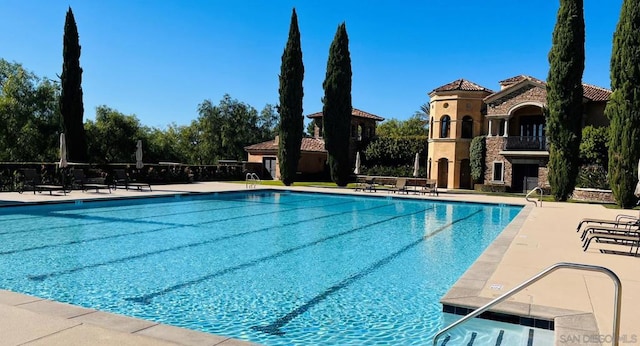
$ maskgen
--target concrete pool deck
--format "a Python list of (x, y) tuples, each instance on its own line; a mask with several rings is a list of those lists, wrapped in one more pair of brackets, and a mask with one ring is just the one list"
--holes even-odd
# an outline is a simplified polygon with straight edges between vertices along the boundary
[[(593, 243), (587, 252), (582, 251), (580, 238), (575, 229), (581, 218), (614, 218), (618, 213), (635, 214), (639, 211), (608, 209), (600, 205), (590, 204), (544, 202), (542, 207), (535, 207), (521, 198), (488, 196), (473, 194), (443, 194), (436, 197), (408, 195), (408, 198), (428, 198), (438, 200), (513, 204), (526, 205), (525, 209), (491, 245), (445, 296), (442, 300), (454, 305), (476, 307), (506, 292), (549, 266), (559, 262), (572, 262), (606, 267), (616, 273), (622, 281), (621, 344), (640, 343), (640, 257), (599, 253), (598, 249), (607, 246)], [(0, 345), (84, 345), (89, 343), (100, 345), (250, 345), (247, 342), (93, 310), (0, 290)], [(522, 291), (498, 306), (498, 310), (523, 316), (552, 319), (556, 318), (556, 345), (600, 345), (599, 339), (608, 340), (612, 332), (614, 291), (611, 279), (602, 273), (570, 270), (560, 270)], [(58, 202), (77, 199), (124, 198), (192, 192), (210, 192), (246, 190), (245, 185), (215, 182), (203, 183), (153, 186), (153, 192), (116, 190), (111, 193), (74, 191), (66, 195), (0, 192), (0, 205), (30, 202)], [(388, 195), (388, 192), (355, 192), (349, 189), (336, 189), (305, 187), (279, 187), (263, 186), (266, 188), (365, 195)]]

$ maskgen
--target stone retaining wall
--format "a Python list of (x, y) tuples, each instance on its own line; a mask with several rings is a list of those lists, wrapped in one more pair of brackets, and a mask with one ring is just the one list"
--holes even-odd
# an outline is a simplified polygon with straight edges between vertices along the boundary
[(596, 202), (603, 203), (615, 203), (611, 190), (604, 190), (588, 188), (575, 188), (573, 194), (572, 199), (582, 201)]

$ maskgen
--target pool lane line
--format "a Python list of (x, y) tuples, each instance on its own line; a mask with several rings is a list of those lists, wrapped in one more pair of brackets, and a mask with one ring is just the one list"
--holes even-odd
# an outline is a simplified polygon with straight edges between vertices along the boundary
[[(337, 216), (352, 213), (352, 210), (318, 217), (311, 219), (300, 220), (283, 224), (269, 226), (259, 229), (220, 237), (195, 243), (190, 243), (174, 247), (139, 254), (112, 260), (64, 270), (36, 275), (28, 275), (27, 278), (34, 281), (43, 281), (48, 278), (61, 275), (69, 274), (83, 270), (111, 264), (120, 263), (150, 256), (183, 249), (206, 245), (222, 241), (267, 231), (277, 228), (287, 227), (308, 222), (314, 222), (321, 219), (331, 218)], [(390, 206), (389, 204), (386, 204), (364, 209), (362, 210), (372, 210)]]
[[(36, 246), (28, 248), (0, 251), (0, 256), (13, 254), (23, 252), (53, 248), (59, 246), (63, 246), (74, 245), (88, 242), (119, 238), (134, 235), (153, 233), (158, 232), (177, 227), (182, 228), (198, 227), (203, 225), (220, 222), (224, 222), (236, 219), (267, 215), (271, 215), (273, 211), (266, 212), (248, 215), (242, 215), (221, 219), (212, 220), (193, 224), (179, 224), (163, 223), (170, 226), (148, 230), (111, 235), (81, 240), (77, 240), (61, 243)], [(278, 212), (285, 212), (303, 209), (307, 209), (307, 207), (301, 207), (282, 210)], [(333, 205), (348, 204), (350, 203), (340, 202)], [(126, 222), (128, 221), (118, 220), (113, 222)]]
[[(0, 220), (0, 225), (5, 222), (32, 220), (37, 217), (46, 217), (84, 219), (90, 219), (92, 218), (104, 220), (76, 225), (63, 225), (46, 228), (49, 230), (66, 228), (72, 226), (97, 225), (112, 222), (129, 222), (133, 219), (106, 218), (96, 214), (104, 213), (104, 211), (91, 211), (90, 207), (89, 209), (73, 209), (76, 210), (84, 210), (90, 212), (81, 214), (65, 213), (61, 214), (60, 211), (67, 211), (69, 210), (58, 210), (35, 216), (22, 218), (16, 218)], [(246, 200), (225, 200), (210, 199), (206, 200), (194, 200), (194, 202), (210, 203), (213, 202), (237, 202), (239, 205), (220, 208), (211, 208), (194, 211), (175, 213), (170, 213), (162, 214), (161, 217), (170, 216), (191, 214), (218, 210), (224, 210), (242, 208), (246, 207), (247, 202), (253, 204), (251, 207), (260, 207), (263, 205), (274, 205), (299, 206), (299, 204), (291, 203), (304, 199), (282, 203), (258, 201)], [(138, 204), (134, 207), (119, 209), (118, 212), (125, 211), (131, 211), (147, 209), (148, 204)], [(6, 235), (33, 232), (33, 229), (22, 230), (6, 232), (0, 232), (0, 236)], [(327, 205), (318, 205), (306, 206), (309, 208), (321, 207), (352, 203), (356, 203), (352, 201), (350, 202), (343, 202)], [(147, 219), (157, 218), (157, 215), (151, 215), (150, 216), (138, 217), (132, 221)], [(105, 206), (105, 208), (116, 208), (116, 206)], [(174, 224), (181, 227), (189, 225)], [(29, 215), (27, 212), (20, 215)], [(261, 213), (257, 216), (265, 215)], [(23, 206), (25, 209), (29, 206)]]
[[(90, 226), (116, 222), (128, 222), (149, 224), (170, 225), (177, 227), (187, 227), (191, 225), (185, 224), (163, 222), (157, 222), (139, 221), (143, 220), (151, 219), (159, 217), (157, 215), (153, 216), (138, 217), (134, 219), (129, 219), (109, 217), (105, 217), (97, 215), (73, 214), (57, 214), (48, 216), (63, 219), (96, 219), (101, 221), (69, 225), (61, 225), (53, 227), (48, 227), (47, 230), (66, 229), (64, 228), (83, 226)], [(240, 208), (243, 206), (233, 206), (235, 207), (218, 208), (214, 208), (203, 210), (178, 213), (162, 214), (161, 217), (191, 214), (203, 212), (209, 212), (215, 210), (220, 210)], [(0, 236), (13, 234), (33, 232), (33, 229), (32, 229), (0, 233)]]
[(503, 339), (505, 330), (500, 330), (499, 334), (496, 341), (495, 346), (501, 346)]
[(475, 332), (472, 332), (470, 341), (468, 342), (467, 346), (473, 346), (474, 343), (477, 336), (477, 332), (473, 331)]
[[(104, 213), (104, 211), (93, 211), (90, 209), (97, 209), (110, 208), (108, 209), (119, 208), (117, 212), (126, 211), (145, 210), (151, 203), (148, 204), (138, 203), (136, 204), (126, 204), (117, 206), (93, 206), (85, 208), (59, 209), (50, 211), (46, 211), (40, 214), (25, 212), (20, 212), (4, 214), (0, 214), (0, 217), (17, 214), (20, 215), (28, 215), (25, 217), (19, 218), (17, 217), (9, 219), (4, 218), (0, 221), (0, 225), (5, 222), (32, 220), (41, 217), (54, 217), (62, 214), (58, 212), (74, 210), (75, 211), (88, 211), (89, 213), (82, 215)], [(26, 205), (16, 207), (19, 208), (28, 209), (34, 206)], [(221, 200), (211, 200), (209, 201), (224, 202)], [(109, 203), (109, 201), (101, 201), (103, 203)], [(10, 233), (0, 233), (1, 234), (12, 234)], [(154, 202), (153, 205), (157, 205)]]
[[(248, 268), (268, 261), (273, 260), (293, 252), (317, 245), (327, 241), (341, 237), (368, 228), (372, 226), (382, 224), (397, 219), (425, 212), (430, 209), (423, 209), (407, 214), (402, 214), (381, 220), (328, 236), (284, 250), (240, 264), (220, 270), (199, 278), (174, 285), (161, 290), (136, 297), (125, 298), (125, 300), (139, 303), (148, 304), (154, 298), (176, 290), (204, 282), (219, 276), (239, 270)], [(394, 204), (386, 204), (382, 206), (391, 206)]]
[(280, 336), (286, 335), (281, 328), (297, 317), (324, 300), (331, 295), (348, 286), (367, 275), (379, 269), (407, 251), (419, 245), (428, 239), (436, 235), (449, 228), (456, 223), (463, 221), (483, 212), (481, 209), (464, 217), (460, 218), (440, 227), (434, 231), (428, 234), (423, 236), (418, 239), (385, 257), (375, 262), (371, 265), (363, 270), (350, 276), (342, 281), (330, 287), (324, 291), (285, 315), (277, 319), (269, 325), (259, 326), (252, 326), (251, 329), (273, 335)]
[[(108, 218), (97, 215), (75, 214), (67, 214), (51, 213), (48, 217), (64, 218), (69, 219), (98, 219), (103, 221), (92, 222), (75, 225), (63, 225), (47, 228), (47, 230), (61, 229), (70, 227), (74, 227), (88, 225), (98, 225), (111, 222), (140, 222), (139, 220), (156, 218), (159, 216), (156, 215), (141, 217), (134, 219)], [(199, 213), (222, 210), (236, 209), (246, 207), (246, 205), (239, 205), (220, 208), (210, 208), (201, 210), (175, 213), (162, 214), (161, 217), (170, 216), (183, 215)], [(177, 227), (188, 227), (191, 225), (185, 224), (163, 222), (145, 222), (147, 224), (157, 223), (155, 224), (173, 225)], [(0, 236), (22, 233), (32, 232), (34, 229), (29, 229), (25, 230), (22, 230), (10, 232), (0, 232)], [(340, 205), (343, 204), (354, 203), (356, 202), (341, 202), (339, 203), (331, 204), (326, 206)], [(266, 214), (265, 213), (258, 213), (242, 217), (262, 216)], [(303, 207), (299, 207), (292, 209), (281, 209), (280, 212), (299, 209)], [(128, 211), (134, 210), (143, 208), (127, 208)], [(258, 204), (255, 204), (250, 207), (262, 207)], [(262, 203), (265, 204), (279, 205), (277, 203)], [(323, 205), (318, 205), (312, 207), (326, 207)], [(285, 205), (297, 206), (295, 204), (282, 204)], [(254, 201), (249, 201), (253, 203), (258, 203)], [(218, 222), (218, 220), (214, 220), (213, 222)]]

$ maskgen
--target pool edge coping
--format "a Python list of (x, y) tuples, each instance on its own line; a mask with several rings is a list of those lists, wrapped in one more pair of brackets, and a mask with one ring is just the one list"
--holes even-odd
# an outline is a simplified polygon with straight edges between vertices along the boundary
[(145, 338), (153, 342), (172, 343), (178, 345), (219, 345), (223, 346), (258, 345), (257, 343), (221, 335), (204, 332), (186, 328), (169, 325), (153, 321), (85, 307), (38, 297), (4, 289), (0, 289), (0, 304), (12, 308), (20, 309), (30, 315), (35, 314), (72, 323), (64, 328), (60, 328), (49, 332), (41, 332), (20, 344), (44, 340), (59, 333), (84, 325), (98, 327), (104, 329), (106, 333), (127, 334)]

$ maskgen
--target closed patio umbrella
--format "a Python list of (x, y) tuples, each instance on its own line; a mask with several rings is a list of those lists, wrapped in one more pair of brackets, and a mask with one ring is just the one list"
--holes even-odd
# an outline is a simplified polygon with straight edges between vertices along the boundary
[(640, 198), (640, 161), (639, 159), (638, 166), (638, 180), (639, 180), (636, 186), (634, 194), (635, 196)]
[(68, 166), (67, 156), (67, 152), (65, 134), (61, 132), (60, 137), (60, 150), (59, 148), (60, 154), (59, 168), (64, 168)]
[(416, 153), (415, 157), (414, 166), (413, 177), (418, 177), (419, 173), (419, 162), (420, 156), (419, 158), (419, 153)]
[(143, 154), (142, 151), (142, 141), (138, 139), (136, 153), (135, 152), (136, 157), (136, 168), (139, 169), (143, 168), (144, 166), (143, 162), (142, 161)]
[(360, 173), (360, 153), (358, 152), (357, 151), (356, 156), (355, 165), (354, 174), (359, 175)]

